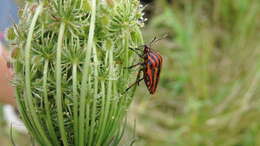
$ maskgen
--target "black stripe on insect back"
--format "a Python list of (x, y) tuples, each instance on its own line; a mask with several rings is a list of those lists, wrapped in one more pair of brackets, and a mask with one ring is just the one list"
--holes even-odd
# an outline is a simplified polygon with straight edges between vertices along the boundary
[(156, 80), (155, 76), (156, 78), (155, 71), (156, 68), (152, 68), (152, 73), (153, 85), (150, 87), (150, 91), (153, 92), (153, 88), (155, 87), (156, 81)]
[(160, 57), (157, 53), (152, 54), (155, 56), (158, 61), (158, 63), (157, 61), (158, 65), (162, 65), (160, 64), (162, 63)]
[(149, 89), (153, 84), (153, 75), (151, 74), (153, 74), (152, 70), (153, 66), (153, 60), (152, 59), (148, 59), (148, 62), (146, 68), (145, 77), (146, 75), (149, 79), (150, 84), (149, 82)]
[(158, 64), (159, 66), (158, 61), (153, 53), (150, 53), (149, 58), (150, 56), (150, 60), (148, 60), (152, 62), (152, 66), (150, 67), (151, 71), (151, 75), (150, 75), (152, 79), (152, 83), (149, 87), (150, 94), (151, 93), (153, 93), (156, 87), (156, 85), (158, 74), (157, 76), (158, 72), (158, 70), (155, 75), (155, 72), (157, 69)]
[[(154, 68), (153, 67), (155, 62), (151, 59), (147, 61), (150, 61), (148, 62), (152, 62), (151, 63), (148, 69), (149, 69), (150, 73), (151, 74), (147, 73), (150, 79), (151, 79), (150, 83), (151, 82), (149, 87), (149, 91), (151, 91), (151, 90), (154, 85)], [(150, 76), (151, 76), (151, 77), (150, 78)]]
[(158, 61), (154, 54), (153, 53), (149, 53), (149, 55), (155, 64), (153, 65), (156, 66), (157, 66)]
[(156, 53), (151, 53), (151, 55), (150, 56), (154, 59), (156, 63), (156, 67), (160, 67), (162, 62), (161, 60), (161, 56)]
[(158, 77), (160, 76), (161, 64), (160, 64), (158, 68), (156, 69), (158, 69), (157, 74), (156, 80), (157, 78), (155, 85), (154, 89), (155, 88), (154, 90), (156, 90), (156, 89), (160, 78)]
[[(153, 81), (153, 85), (152, 85), (150, 90), (151, 92), (155, 92), (156, 89), (158, 84), (160, 72), (161, 64), (161, 60), (157, 54), (151, 53), (151, 58), (153, 58), (156, 63), (155, 66), (156, 67), (152, 69), (153, 73), (152, 74)], [(155, 72), (156, 70), (156, 74)]]
[(156, 67), (160, 68), (161, 67), (161, 63), (162, 63), (159, 55), (157, 54), (152, 54), (151, 56), (155, 61), (156, 59), (155, 63), (156, 61)]

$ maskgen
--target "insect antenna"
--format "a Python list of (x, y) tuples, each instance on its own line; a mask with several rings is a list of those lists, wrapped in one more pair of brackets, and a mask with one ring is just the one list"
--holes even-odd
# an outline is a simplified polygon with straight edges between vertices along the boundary
[(168, 37), (168, 34), (166, 34), (164, 35), (163, 36), (159, 38), (155, 37), (154, 38), (149, 44), (150, 48), (152, 45), (153, 44)]

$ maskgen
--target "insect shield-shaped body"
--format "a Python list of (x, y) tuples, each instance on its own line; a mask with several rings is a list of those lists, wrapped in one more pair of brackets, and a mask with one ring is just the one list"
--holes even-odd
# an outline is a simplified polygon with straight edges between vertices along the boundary
[[(150, 46), (151, 46), (152, 43), (157, 41), (160, 40), (155, 38), (150, 44), (148, 47), (148, 45), (144, 45), (143, 52), (140, 55), (139, 51), (143, 51), (142, 50), (138, 48), (133, 49), (131, 48), (134, 52), (138, 54), (138, 56), (142, 58), (143, 60), (143, 61), (127, 68), (130, 69), (137, 66), (141, 66), (137, 76), (136, 82), (134, 83), (125, 90), (127, 91), (134, 86), (139, 84), (143, 79), (148, 89), (150, 93), (150, 94), (154, 94), (156, 91), (160, 77), (161, 68), (162, 68), (163, 59), (161, 55), (157, 52), (153, 51)], [(143, 77), (141, 77), (141, 73), (143, 73)]]
[(163, 59), (159, 53), (153, 51), (152, 49), (145, 45), (144, 50), (144, 60), (143, 75), (144, 81), (146, 85), (148, 90), (149, 90), (150, 94), (154, 94), (156, 91), (160, 77), (160, 73), (163, 61)]

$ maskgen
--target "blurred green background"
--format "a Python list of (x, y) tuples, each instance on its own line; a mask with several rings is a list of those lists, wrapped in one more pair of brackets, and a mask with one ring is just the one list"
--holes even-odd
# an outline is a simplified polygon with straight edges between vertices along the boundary
[[(136, 94), (135, 100), (130, 109), (128, 119), (130, 127), (125, 137), (132, 137), (134, 130), (137, 138), (134, 145), (139, 146), (255, 146), (260, 146), (260, 30), (260, 0), (254, 0), (157, 0), (151, 1), (145, 0), (148, 4), (146, 10), (146, 14), (149, 19), (146, 26), (143, 31), (146, 42), (152, 40), (154, 36), (161, 36), (167, 33), (169, 37), (153, 45), (153, 49), (161, 53), (164, 58), (164, 62), (159, 86), (155, 95), (150, 96), (143, 82), (139, 87)], [(4, 146), (10, 144), (10, 128), (6, 127), (4, 122), (0, 117), (0, 144)], [(13, 134), (16, 144), (23, 145), (27, 145), (30, 141), (28, 136), (17, 133)]]

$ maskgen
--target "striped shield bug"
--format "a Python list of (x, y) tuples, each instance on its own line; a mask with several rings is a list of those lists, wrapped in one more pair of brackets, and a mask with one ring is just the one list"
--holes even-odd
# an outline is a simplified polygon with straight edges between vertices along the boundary
[[(136, 64), (129, 67), (127, 68), (130, 69), (131, 69), (138, 66), (142, 66), (141, 67), (137, 75), (136, 81), (126, 89), (126, 92), (131, 88), (136, 85), (140, 85), (139, 84), (143, 79), (145, 83), (147, 88), (150, 93), (150, 94), (154, 94), (156, 91), (160, 77), (161, 68), (162, 68), (163, 59), (161, 55), (157, 52), (153, 51), (151, 47), (152, 43), (153, 43), (162, 39), (166, 37), (165, 35), (165, 37), (158, 39), (156, 37), (148, 44), (150, 45), (143, 45), (143, 49), (138, 48), (132, 49), (134, 48), (129, 48), (133, 51), (141, 58), (142, 58), (142, 62)], [(141, 73), (143, 73), (143, 75), (141, 78)]]

